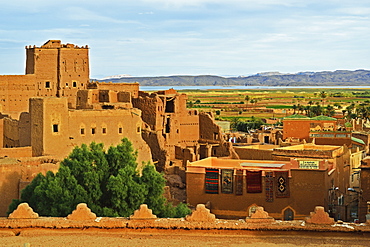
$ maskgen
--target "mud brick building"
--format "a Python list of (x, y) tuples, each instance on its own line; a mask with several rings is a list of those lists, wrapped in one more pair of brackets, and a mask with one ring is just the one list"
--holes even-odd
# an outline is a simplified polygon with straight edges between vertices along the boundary
[(0, 75), (0, 112), (4, 114), (8, 114), (13, 117), (18, 118), (20, 113), (28, 111), (28, 99), (32, 97), (45, 97), (49, 96), (58, 97), (68, 97), (69, 108), (74, 108), (76, 104), (76, 95), (78, 90), (86, 88), (89, 81), (89, 65), (88, 46), (81, 47), (71, 44), (62, 44), (60, 40), (50, 40), (40, 47), (32, 46), (26, 46), (26, 64), (25, 75)]
[[(150, 94), (139, 91), (139, 83), (106, 83), (90, 82), (88, 47), (71, 44), (62, 44), (60, 40), (50, 40), (40, 47), (26, 46), (26, 75), (0, 75), (0, 158), (36, 158), (35, 165), (29, 167), (31, 175), (23, 179), (21, 174), (14, 171), (23, 169), (24, 162), (15, 162), (1, 170), (0, 188), (11, 188), (7, 192), (0, 190), (3, 197), (0, 203), (0, 216), (5, 216), (6, 208), (12, 200), (18, 197), (25, 184), (30, 182), (37, 173), (45, 171), (40, 165), (45, 159), (60, 160), (67, 156), (75, 146), (93, 142), (103, 143), (106, 147), (117, 144), (126, 136), (138, 152), (138, 163), (152, 161), (158, 170), (181, 175), (184, 180), (185, 165), (188, 160), (192, 161), (211, 156), (223, 156), (236, 157), (231, 145), (223, 139), (220, 128), (214, 121), (212, 114), (186, 109), (187, 96), (172, 89)], [(59, 162), (55, 162), (56, 168)]]
[(208, 205), (212, 212), (220, 217), (238, 218), (248, 216), (256, 206), (263, 206), (273, 218), (286, 220), (299, 219), (309, 216), (311, 208), (319, 205), (324, 207), (335, 219), (350, 220), (349, 209), (345, 206), (350, 200), (345, 191), (349, 186), (349, 175), (350, 169), (348, 165), (350, 154), (349, 150), (344, 147), (305, 144), (296, 146), (273, 149), (272, 160), (234, 160), (214, 157), (187, 163), (187, 190), (188, 202), (193, 205), (201, 203)]
[(306, 140), (308, 142), (312, 142), (314, 139), (316, 144), (323, 145), (336, 145), (340, 146), (345, 145), (353, 149), (360, 148), (360, 150), (367, 150), (368, 148), (365, 142), (361, 139), (352, 136), (352, 129), (338, 124), (338, 119), (325, 116), (319, 116), (311, 118), (301, 115), (296, 114), (283, 118), (283, 140), (290, 138), (302, 140)]

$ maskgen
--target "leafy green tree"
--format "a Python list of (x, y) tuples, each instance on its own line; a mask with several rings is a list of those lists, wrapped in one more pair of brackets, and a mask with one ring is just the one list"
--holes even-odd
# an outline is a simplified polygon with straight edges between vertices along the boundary
[[(47, 172), (45, 176), (40, 173), (35, 178), (22, 192), (20, 200), (15, 200), (10, 204), (8, 213), (12, 212), (20, 203), (27, 202), (35, 211), (44, 216), (66, 216), (74, 210), (77, 204), (83, 202), (87, 203), (91, 210), (100, 216), (130, 216), (141, 204), (146, 203), (153, 213), (161, 217), (177, 216), (182, 217), (191, 212), (187, 205), (179, 204), (176, 208), (163, 197), (165, 182), (163, 175), (157, 172), (154, 166), (148, 163), (144, 165), (140, 174), (137, 168), (137, 153), (128, 139), (124, 138), (119, 145), (110, 147), (105, 152), (103, 144), (90, 143), (89, 147), (85, 144), (75, 148), (67, 158), (63, 160), (57, 173)], [(182, 216), (175, 212), (182, 212)]]

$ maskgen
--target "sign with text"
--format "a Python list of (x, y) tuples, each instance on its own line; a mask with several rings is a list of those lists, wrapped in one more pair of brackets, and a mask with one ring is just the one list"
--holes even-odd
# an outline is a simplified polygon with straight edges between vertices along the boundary
[(299, 161), (299, 168), (304, 169), (319, 169), (319, 161), (312, 161), (306, 160), (303, 160)]

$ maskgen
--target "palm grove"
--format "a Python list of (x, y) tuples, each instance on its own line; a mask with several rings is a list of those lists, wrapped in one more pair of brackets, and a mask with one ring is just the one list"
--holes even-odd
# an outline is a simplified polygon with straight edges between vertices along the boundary
[(58, 172), (55, 175), (52, 171), (47, 172), (45, 176), (40, 173), (33, 180), (22, 192), (20, 200), (14, 200), (9, 207), (9, 214), (22, 202), (27, 202), (39, 215), (59, 217), (68, 215), (75, 209), (77, 204), (83, 202), (95, 213), (100, 216), (114, 216), (129, 217), (142, 204), (147, 204), (154, 214), (160, 217), (183, 217), (191, 212), (186, 204), (180, 203), (176, 208), (163, 197), (165, 180), (162, 174), (157, 172), (152, 164), (144, 164), (139, 173), (136, 160), (138, 151), (134, 151), (131, 142), (125, 137), (119, 145), (110, 147), (105, 152), (103, 144), (91, 143), (89, 146), (85, 144), (75, 148), (68, 157), (61, 162)]

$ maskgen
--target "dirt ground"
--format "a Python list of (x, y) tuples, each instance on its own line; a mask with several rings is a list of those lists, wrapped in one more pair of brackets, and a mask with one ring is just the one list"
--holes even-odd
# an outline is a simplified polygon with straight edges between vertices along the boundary
[(9, 229), (5, 230), (0, 230), (0, 246), (31, 246), (29, 247), (40, 246), (46, 247), (67, 246), (128, 246), (132, 247), (159, 246), (217, 246), (249, 246), (262, 247), (269, 246), (276, 247), (307, 246), (311, 247), (322, 246), (370, 246), (370, 234), (358, 233), (328, 232), (283, 231), (256, 231), (222, 230), (169, 230), (147, 229), (113, 229), (107, 230), (90, 228), (81, 230), (75, 229), (31, 229), (13, 230)]

